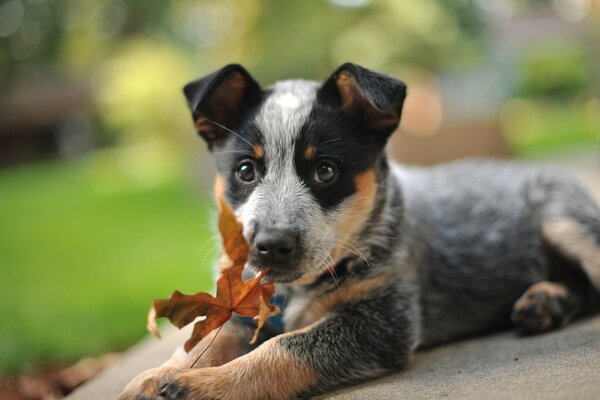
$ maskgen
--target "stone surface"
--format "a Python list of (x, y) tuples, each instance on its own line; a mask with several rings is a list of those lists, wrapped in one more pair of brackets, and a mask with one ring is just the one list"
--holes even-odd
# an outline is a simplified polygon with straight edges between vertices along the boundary
[(177, 347), (185, 342), (190, 333), (189, 328), (179, 331), (173, 328), (169, 328), (163, 336), (163, 340), (159, 340), (153, 337), (149, 337), (145, 339), (137, 345), (127, 351), (116, 365), (104, 371), (95, 378), (83, 386), (67, 397), (70, 400), (102, 400), (115, 399), (122, 390), (131, 379), (140, 373), (150, 368), (158, 366), (168, 359)]
[(331, 400), (380, 399), (458, 399), (466, 400), (495, 399), (600, 399), (600, 317), (596, 317), (548, 334), (529, 337), (519, 337), (511, 332), (456, 343), (424, 352), (417, 353), (412, 364), (406, 371), (358, 386), (346, 389), (335, 395), (324, 397)]
[[(408, 369), (381, 379), (348, 388), (320, 398), (333, 400), (384, 399), (494, 399), (600, 399), (600, 315), (547, 334), (529, 337), (519, 337), (513, 332), (505, 332), (490, 336), (463, 341), (417, 353)], [(176, 346), (184, 341), (187, 332), (169, 330), (162, 342), (150, 337), (128, 352), (118, 365), (106, 371), (70, 396), (70, 400), (103, 400), (115, 398), (128, 381), (141, 371), (158, 365), (168, 357)]]

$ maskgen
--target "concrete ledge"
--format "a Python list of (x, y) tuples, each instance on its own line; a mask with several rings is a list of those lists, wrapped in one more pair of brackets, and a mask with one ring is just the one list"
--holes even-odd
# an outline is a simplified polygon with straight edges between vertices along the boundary
[(127, 384), (136, 376), (140, 373), (148, 369), (158, 366), (168, 359), (179, 345), (185, 342), (190, 333), (190, 329), (184, 329), (180, 331), (174, 328), (165, 329), (162, 341), (152, 337), (148, 337), (126, 352), (121, 360), (114, 366), (102, 372), (95, 378), (85, 384), (65, 398), (71, 400), (100, 400), (115, 399)]
[(417, 353), (411, 367), (405, 371), (382, 379), (344, 390), (326, 398), (339, 400), (370, 399), (432, 399), (436, 398), (469, 400), (494, 399), (600, 399), (600, 316), (571, 325), (549, 334), (521, 338), (511, 332), (455, 343), (424, 352)]
[[(600, 398), (600, 315), (548, 334), (530, 337), (519, 337), (510, 332), (460, 342), (417, 353), (410, 367), (405, 371), (380, 379), (346, 389), (320, 398), (336, 400), (375, 399), (430, 399), (434, 398), (475, 400), (486, 399), (585, 399), (594, 400)], [(160, 364), (169, 357), (175, 347), (184, 341), (188, 331), (169, 330), (162, 341), (149, 338), (130, 350), (116, 366), (106, 371), (67, 398), (71, 400), (100, 400), (113, 399), (132, 378), (142, 371)]]

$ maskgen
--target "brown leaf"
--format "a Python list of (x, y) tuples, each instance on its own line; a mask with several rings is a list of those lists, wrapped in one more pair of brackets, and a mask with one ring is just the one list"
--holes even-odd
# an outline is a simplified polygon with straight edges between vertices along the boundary
[(221, 275), (217, 281), (216, 296), (201, 292), (194, 295), (185, 295), (178, 291), (174, 292), (169, 299), (163, 300), (159, 299), (155, 300), (148, 316), (148, 330), (159, 337), (155, 319), (166, 316), (176, 327), (181, 328), (189, 324), (201, 316), (206, 318), (195, 323), (192, 335), (185, 344), (184, 349), (189, 352), (198, 342), (212, 331), (226, 323), (231, 317), (233, 312), (246, 317), (255, 317), (258, 321), (252, 344), (256, 339), (257, 335), (267, 318), (279, 312), (279, 308), (270, 304), (269, 300), (275, 291), (273, 283), (260, 284), (264, 271), (246, 282), (242, 278), (243, 267), (248, 257), (249, 248), (242, 233), (244, 229), (226, 203), (220, 202), (220, 208), (219, 227), (221, 234), (226, 257), (221, 259)]
[(225, 267), (221, 266), (221, 270), (226, 269), (226, 267), (237, 266), (243, 267), (247, 260), (249, 252), (249, 247), (243, 235), (243, 228), (242, 224), (238, 222), (229, 206), (220, 198), (219, 203), (220, 214), (219, 217), (219, 228), (225, 252), (224, 256), (225, 256), (230, 260), (231, 265)]

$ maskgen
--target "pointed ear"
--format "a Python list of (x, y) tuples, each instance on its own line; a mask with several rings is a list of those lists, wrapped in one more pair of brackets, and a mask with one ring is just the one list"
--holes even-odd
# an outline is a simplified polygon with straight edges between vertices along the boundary
[(260, 101), (261, 90), (259, 85), (241, 65), (235, 64), (230, 64), (211, 74), (185, 85), (183, 91), (195, 122), (196, 127), (199, 133), (208, 143), (211, 150), (215, 141), (225, 138), (229, 132), (227, 128), (234, 130), (244, 112)]
[(351, 63), (345, 63), (339, 67), (323, 85), (320, 90), (319, 95), (325, 100), (333, 101), (337, 105), (349, 112), (360, 117), (369, 128), (387, 135), (391, 134), (399, 124), (403, 105), (406, 95), (406, 85), (397, 79), (381, 74)]

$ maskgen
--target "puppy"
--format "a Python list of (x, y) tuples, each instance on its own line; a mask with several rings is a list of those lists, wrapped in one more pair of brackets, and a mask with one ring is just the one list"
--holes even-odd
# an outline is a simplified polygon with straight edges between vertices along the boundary
[(165, 365), (139, 375), (122, 394), (120, 399), (288, 399), (308, 396), (406, 367), (414, 350), (514, 325), (527, 335), (557, 328), (589, 310), (600, 289), (600, 211), (586, 190), (573, 178), (558, 172), (498, 161), (465, 161), (432, 168), (406, 168), (388, 162), (384, 149), (388, 139), (399, 123), (407, 89), (403, 82), (348, 62), (340, 67), (323, 83), (295, 80), (279, 82), (263, 90), (241, 65), (229, 65), (183, 88), (199, 134), (207, 141), (217, 163), (216, 195), (229, 203), (244, 226), (244, 235), (252, 247), (246, 268), (251, 271), (269, 268), (266, 278), (279, 284), (278, 291), (286, 300), (283, 331), (271, 330), (254, 349), (247, 344), (253, 330), (238, 320), (229, 321), (193, 370), (187, 367), (214, 337), (206, 338), (188, 354), (179, 350)]

